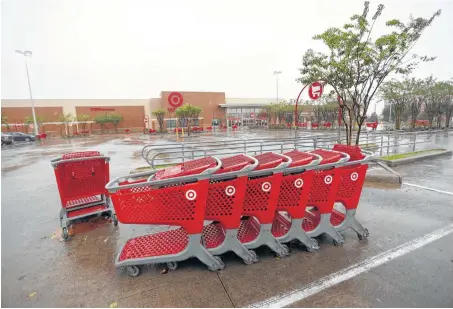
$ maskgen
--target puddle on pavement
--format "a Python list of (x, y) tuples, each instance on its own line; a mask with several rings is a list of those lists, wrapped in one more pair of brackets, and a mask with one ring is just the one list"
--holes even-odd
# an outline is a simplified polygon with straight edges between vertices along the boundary
[[(82, 235), (88, 232), (96, 229), (106, 225), (107, 224), (112, 224), (112, 220), (110, 218), (100, 217), (99, 218), (95, 218), (88, 220), (90, 221), (75, 223), (70, 226), (68, 231), (70, 236), (73, 237), (77, 236)], [(51, 239), (56, 239), (60, 241), (64, 241), (63, 240), (61, 233), (61, 228), (59, 228), (52, 234)]]

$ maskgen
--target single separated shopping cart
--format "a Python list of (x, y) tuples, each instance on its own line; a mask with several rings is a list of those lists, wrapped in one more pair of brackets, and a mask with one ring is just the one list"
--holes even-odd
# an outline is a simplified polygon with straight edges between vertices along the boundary
[(118, 222), (113, 209), (109, 207), (108, 200), (108, 192), (105, 187), (109, 180), (109, 162), (110, 158), (103, 155), (96, 151), (89, 151), (85, 152), (75, 152), (66, 154), (51, 161), (54, 171), (61, 200), (60, 223), (62, 231), (62, 236), (65, 240), (69, 238), (69, 234), (68, 229), (73, 221), (80, 220), (94, 215), (106, 213), (111, 217), (116, 226)]
[(209, 184), (209, 177), (221, 168), (221, 161), (214, 157), (207, 157), (191, 161), (172, 167), (157, 171), (139, 173), (117, 178), (108, 183), (106, 187), (110, 193), (112, 202), (120, 222), (126, 224), (167, 225), (180, 227), (179, 228), (153, 234), (135, 237), (127, 240), (116, 257), (115, 266), (120, 267), (125, 266), (129, 275), (136, 276), (140, 273), (139, 265), (162, 263), (167, 263), (168, 269), (177, 269), (177, 262), (196, 257), (212, 271), (223, 269), (224, 265), (220, 258), (212, 255), (202, 244), (202, 234)]
[(229, 251), (233, 251), (238, 256), (243, 259), (245, 264), (251, 264), (257, 262), (258, 258), (256, 254), (253, 250), (249, 250), (238, 240), (238, 230), (240, 226), (243, 206), (245, 196), (248, 177), (248, 173), (253, 170), (258, 166), (258, 160), (252, 157), (241, 154), (221, 159), (222, 166), (210, 179), (205, 216), (205, 220), (214, 221), (203, 228), (203, 239), (204, 245), (213, 255), (219, 255)]
[(246, 217), (242, 220), (238, 233), (238, 237), (241, 243), (248, 249), (254, 249), (263, 246), (267, 246), (276, 253), (278, 257), (283, 257), (289, 254), (289, 247), (281, 243), (272, 235), (272, 224), (276, 209), (284, 169), (291, 164), (292, 160), (287, 156), (270, 152), (254, 156), (258, 160), (258, 164), (254, 171), (248, 173), (248, 177), (243, 205), (242, 215)]
[[(351, 227), (357, 234), (359, 239), (370, 236), (368, 230), (359, 223), (355, 217), (367, 171), (369, 161), (372, 159), (373, 154), (369, 152), (361, 150), (360, 146), (351, 146), (338, 144), (334, 146), (333, 150), (339, 151), (346, 153), (350, 156), (350, 160), (341, 167), (335, 168), (335, 177), (339, 177), (340, 181), (333, 200), (344, 205), (346, 211), (344, 214), (333, 207), (330, 218), (331, 223), (339, 233)], [(319, 219), (321, 213), (315, 209), (309, 212)]]
[[(272, 227), (272, 234), (282, 243), (287, 243), (296, 239), (305, 246), (309, 252), (311, 252), (319, 249), (316, 239), (310, 238), (302, 228), (306, 208), (309, 198), (310, 190), (315, 172), (314, 170), (322, 160), (322, 157), (316, 154), (294, 150), (283, 154), (292, 159), (292, 163), (283, 173), (283, 178), (278, 198), (277, 207)], [(282, 213), (287, 212), (288, 217)]]

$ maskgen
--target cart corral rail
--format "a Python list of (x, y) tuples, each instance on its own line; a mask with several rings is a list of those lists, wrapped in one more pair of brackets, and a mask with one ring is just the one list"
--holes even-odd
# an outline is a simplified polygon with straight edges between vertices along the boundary
[[(280, 153), (297, 149), (306, 150), (312, 150), (320, 148), (331, 149), (337, 142), (337, 134), (323, 134), (321, 135), (300, 136), (296, 138), (272, 138), (264, 139), (260, 138), (244, 139), (227, 139), (203, 141), (191, 142), (181, 142), (158, 145), (146, 145), (142, 150), (142, 156), (151, 167), (162, 164), (176, 164), (202, 157), (211, 156), (223, 157), (228, 155), (243, 154), (255, 155), (270, 151)], [(359, 144), (362, 149), (369, 150), (380, 156), (388, 154), (410, 151), (415, 151), (417, 144), (429, 143), (434, 135), (447, 133), (441, 130), (429, 130), (431, 131), (409, 132), (381, 132), (377, 131), (361, 133)], [(345, 139), (340, 142), (344, 143)]]

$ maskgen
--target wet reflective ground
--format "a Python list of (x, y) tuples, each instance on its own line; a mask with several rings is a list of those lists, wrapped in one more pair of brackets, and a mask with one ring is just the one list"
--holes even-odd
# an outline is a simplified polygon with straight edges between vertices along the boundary
[[(79, 227), (74, 238), (67, 242), (60, 241), (58, 236), (60, 202), (50, 159), (70, 151), (97, 150), (111, 157), (111, 178), (127, 174), (134, 168), (146, 165), (139, 154), (144, 144), (151, 142), (161, 143), (170, 142), (154, 137), (144, 140), (136, 136), (117, 135), (67, 141), (49, 139), (41, 144), (25, 144), (2, 147), (1, 205), (2, 211), (2, 307), (57, 307), (107, 307), (116, 302), (118, 307), (195, 306), (206, 307), (243, 306), (271, 297), (314, 281), (324, 276), (437, 229), (453, 222), (453, 196), (406, 186), (397, 190), (365, 188), (357, 216), (370, 231), (370, 239), (358, 241), (356, 235), (349, 231), (345, 233), (346, 243), (340, 247), (335, 247), (327, 240), (321, 241), (321, 251), (310, 254), (293, 246), (291, 256), (278, 260), (266, 249), (257, 250), (262, 262), (247, 267), (233, 255), (225, 255), (226, 268), (218, 273), (211, 273), (198, 261), (189, 261), (181, 264), (178, 270), (161, 275), (161, 268), (147, 267), (139, 277), (133, 278), (117, 272), (113, 263), (117, 247), (132, 234), (150, 232), (152, 228), (120, 225), (116, 227), (109, 223), (97, 222), (87, 223)], [(295, 304), (299, 306), (436, 306), (453, 306), (453, 234), (442, 239)], [(397, 170), (404, 175), (403, 181), (447, 191), (453, 191), (453, 159), (438, 159), (402, 167)], [(439, 136), (432, 144), (453, 149), (453, 138)], [(275, 134), (282, 138), (289, 133), (282, 132)]]

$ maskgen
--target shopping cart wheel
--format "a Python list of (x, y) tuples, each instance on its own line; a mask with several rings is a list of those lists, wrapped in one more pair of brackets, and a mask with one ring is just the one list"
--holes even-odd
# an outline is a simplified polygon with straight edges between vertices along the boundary
[(246, 265), (250, 265), (259, 261), (259, 258), (254, 250), (248, 250), (248, 251), (251, 255), (250, 259), (244, 260), (244, 262)]
[(69, 239), (69, 235), (67, 227), (63, 227), (65, 228), (62, 228), (61, 234), (64, 240), (68, 240)]
[(114, 214), (112, 217), (112, 219), (114, 226), (117, 226), (118, 224), (118, 220), (116, 215)]
[(338, 246), (342, 244), (343, 243), (336, 240), (334, 238), (333, 241), (334, 246)]
[(176, 262), (168, 262), (167, 264), (167, 268), (170, 270), (176, 270), (178, 267), (178, 263)]
[(283, 249), (282, 252), (276, 254), (280, 258), (282, 258), (289, 255), (290, 253), (289, 247), (285, 244), (282, 244)]
[(365, 233), (363, 235), (359, 234), (356, 235), (358, 235), (358, 239), (361, 240), (365, 237), (365, 238), (369, 237), (369, 232), (365, 227)]
[(214, 260), (215, 258), (219, 263), (220, 265), (215, 264), (207, 267), (211, 271), (215, 271), (222, 270), (225, 266), (225, 265), (221, 259), (220, 257), (216, 256), (214, 256)]
[(313, 245), (311, 246), (307, 246), (306, 248), (308, 252), (314, 252), (319, 250), (319, 245), (316, 239), (312, 238), (310, 239), (313, 241)]
[(139, 275), (140, 274), (140, 270), (138, 266), (132, 265), (134, 266), (127, 266), (126, 271), (129, 276), (135, 277)]

